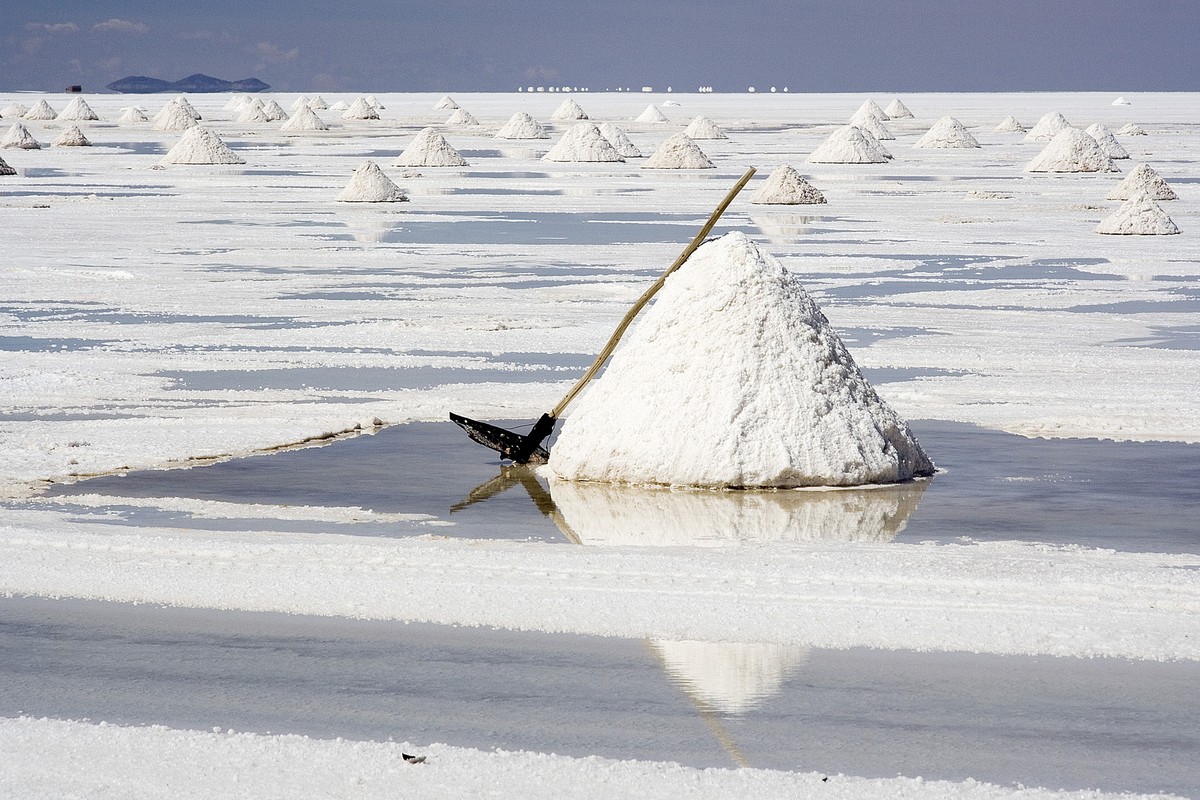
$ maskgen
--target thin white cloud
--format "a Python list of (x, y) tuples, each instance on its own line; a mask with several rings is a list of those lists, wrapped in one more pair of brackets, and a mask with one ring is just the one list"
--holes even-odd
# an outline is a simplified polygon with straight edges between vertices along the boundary
[(280, 47), (272, 43), (266, 42), (260, 42), (250, 48), (250, 52), (256, 56), (262, 62), (268, 64), (290, 62), (296, 60), (300, 52), (298, 48), (294, 48), (285, 51)]
[(143, 23), (115, 18), (112, 18), (104, 22), (96, 24), (92, 26), (92, 31), (111, 32), (118, 32), (144, 34), (149, 32), (149, 27)]
[(25, 24), (25, 31), (42, 32), (54, 34), (59, 33), (73, 33), (79, 31), (79, 26), (75, 23), (71, 22), (59, 23), (49, 23), (31, 22)]

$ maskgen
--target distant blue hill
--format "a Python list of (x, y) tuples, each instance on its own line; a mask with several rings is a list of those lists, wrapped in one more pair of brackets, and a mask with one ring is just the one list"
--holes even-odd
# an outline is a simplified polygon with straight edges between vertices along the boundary
[(245, 93), (260, 92), (269, 89), (269, 85), (256, 78), (250, 78), (234, 81), (228, 81), (197, 73), (179, 80), (171, 82), (156, 78), (141, 76), (129, 76), (108, 84), (106, 88), (117, 93), (134, 93), (141, 94), (175, 92), (192, 93), (241, 92)]

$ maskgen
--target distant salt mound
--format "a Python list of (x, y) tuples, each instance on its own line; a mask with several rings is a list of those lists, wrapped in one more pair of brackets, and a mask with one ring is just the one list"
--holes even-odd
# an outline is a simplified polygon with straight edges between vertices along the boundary
[(670, 121), (663, 112), (654, 104), (650, 104), (635, 120), (640, 123), (657, 124), (667, 123)]
[(91, 142), (87, 138), (78, 126), (72, 125), (63, 129), (58, 136), (52, 141), (51, 145), (55, 147), (68, 147), (91, 146)]
[(316, 111), (325, 110), (330, 108), (329, 105), (321, 95), (317, 95), (310, 99), (308, 103), (309, 107)]
[(545, 130), (532, 116), (525, 112), (516, 112), (495, 135), (495, 138), (515, 140), (528, 139), (540, 139), (549, 138), (549, 134)]
[(169, 101), (154, 117), (152, 129), (162, 131), (182, 131), (198, 125), (196, 119), (181, 105), (174, 101)]
[(1133, 123), (1127, 123), (1115, 133), (1118, 135), (1139, 136), (1149, 135), (1144, 129)]
[(173, 101), (185, 110), (194, 120), (198, 121), (202, 119), (201, 115), (199, 113), (190, 103), (184, 95), (178, 95)]
[(460, 107), (454, 111), (446, 121), (445, 125), (464, 126), (477, 126), (480, 124), (478, 120), (466, 110)]
[(450, 95), (443, 95), (433, 108), (436, 110), (454, 110), (459, 108), (459, 106)]
[(996, 126), (994, 130), (997, 132), (1010, 132), (1014, 133), (1025, 132), (1024, 126), (1013, 116), (1009, 115)]
[(724, 131), (714, 122), (708, 117), (702, 115), (694, 118), (689, 124), (684, 132), (687, 136), (694, 140), (723, 140), (728, 138)]
[(123, 109), (121, 114), (116, 121), (120, 125), (130, 125), (148, 122), (149, 120), (143, 111), (134, 105)]
[(642, 152), (629, 138), (623, 129), (613, 123), (605, 122), (598, 126), (602, 135), (608, 140), (622, 157), (626, 159), (643, 157)]
[(368, 160), (358, 167), (348, 184), (336, 198), (337, 202), (366, 202), (370, 203), (387, 202), (403, 202), (409, 199), (392, 180), (385, 175), (375, 162)]
[(349, 105), (345, 100), (340, 100), (328, 106), (328, 110), (335, 112), (343, 112), (349, 109)]
[(601, 377), (578, 399), (551, 452), (550, 467), (561, 479), (616, 483), (711, 487), (757, 487), (844, 486), (896, 482), (931, 474), (935, 468), (900, 417), (877, 396), (826, 319), (795, 276), (738, 231), (703, 245), (666, 283), (654, 302), (633, 326)]
[(603, 135), (595, 124), (586, 121), (577, 123), (567, 130), (549, 152), (543, 156), (543, 160), (557, 162), (620, 162), (625, 160)]
[(262, 102), (256, 98), (251, 103), (244, 106), (239, 113), (236, 121), (240, 123), (262, 123), (271, 121), (265, 112)]
[(375, 95), (371, 94), (366, 96), (366, 100), (377, 110), (380, 111), (386, 109), (383, 105)]
[(80, 121), (98, 121), (99, 117), (85, 100), (82, 96), (75, 96), (58, 116), (57, 118), (61, 120)]
[(345, 112), (342, 113), (342, 119), (349, 120), (379, 120), (380, 116), (377, 110), (363, 97), (357, 97)]
[(881, 121), (885, 121), (889, 119), (889, 115), (872, 99), (868, 99), (859, 107), (854, 116), (861, 114), (868, 114)]
[(23, 149), (27, 150), (40, 149), (41, 145), (32, 135), (23, 123), (17, 121), (9, 128), (4, 137), (0, 141), (0, 148), (11, 149)]
[(8, 176), (17, 174), (16, 170), (5, 162), (3, 158), (0, 158), (0, 176)]
[(878, 141), (889, 140), (894, 140), (895, 136), (888, 130), (879, 117), (860, 109), (851, 119), (849, 123), (869, 133)]
[(668, 138), (642, 166), (643, 169), (714, 169), (715, 165), (694, 141), (684, 133), (677, 133)]
[(262, 111), (269, 121), (275, 122), (289, 119), (289, 115), (273, 98), (262, 104)]
[(304, 107), (309, 107), (310, 98), (306, 95), (301, 94), (292, 102), (291, 109), (293, 113), (297, 112)]
[(30, 110), (21, 103), (13, 103), (0, 110), (0, 118), (19, 118), (24, 116)]
[(552, 115), (552, 119), (561, 121), (572, 120), (585, 120), (589, 117), (580, 106), (572, 99), (568, 98), (562, 102)]
[(1155, 200), (1144, 194), (1140, 194), (1123, 203), (1119, 209), (1101, 222), (1095, 230), (1096, 233), (1111, 235), (1170, 235), (1179, 234), (1180, 230)]
[(792, 166), (784, 164), (773, 171), (759, 189), (751, 195), (750, 202), (756, 204), (780, 204), (784, 205), (823, 204), (827, 202), (822, 193), (806, 181)]
[(892, 160), (894, 155), (877, 139), (873, 135), (869, 130), (862, 129), (863, 138), (867, 141), (869, 147), (881, 155), (887, 160)]
[(27, 111), (23, 116), (24, 119), (31, 121), (41, 121), (52, 120), (56, 118), (57, 114), (45, 99), (39, 99), (32, 108)]
[(1094, 138), (1106, 155), (1115, 160), (1129, 159), (1130, 155), (1118, 141), (1108, 127), (1102, 123), (1095, 123), (1087, 128), (1086, 132)]
[(467, 166), (468, 163), (455, 148), (450, 145), (443, 136), (430, 126), (421, 130), (393, 164), (397, 166), (418, 167), (456, 167)]
[(1068, 127), (1055, 136), (1038, 155), (1024, 169), (1028, 172), (1074, 173), (1079, 172), (1120, 172), (1111, 158), (1105, 154), (1096, 140), (1085, 132), (1076, 128)]
[(1150, 166), (1144, 163), (1136, 166), (1106, 197), (1110, 200), (1128, 200), (1141, 195), (1146, 195), (1155, 200), (1160, 201), (1177, 200), (1178, 196), (1162, 177)]
[(1116, 106), (1128, 106), (1132, 104), (1128, 100), (1124, 96), (1120, 96), (1113, 101), (1112, 101), (1111, 105)]
[(1050, 141), (1063, 130), (1072, 127), (1060, 112), (1047, 112), (1026, 135), (1023, 140), (1028, 142), (1041, 141)]
[(280, 127), (280, 131), (291, 132), (316, 131), (324, 131), (329, 129), (327, 125), (309, 105), (303, 105)]
[(979, 148), (980, 144), (961, 122), (950, 116), (943, 116), (914, 144), (915, 148), (925, 149), (942, 148)]
[(250, 96), (246, 94), (239, 95), (232, 95), (223, 107), (223, 111), (238, 111), (243, 105), (251, 100)]
[(827, 138), (807, 159), (809, 163), (841, 163), (845, 164), (862, 163), (885, 163), (889, 159), (878, 143), (860, 128), (848, 125), (835, 130)]
[(886, 108), (884, 112), (889, 119), (903, 119), (914, 118), (913, 114), (899, 98), (894, 98)]
[(246, 162), (230, 149), (210, 127), (194, 125), (185, 131), (176, 145), (169, 150), (162, 160), (162, 164), (201, 165), (242, 164)]

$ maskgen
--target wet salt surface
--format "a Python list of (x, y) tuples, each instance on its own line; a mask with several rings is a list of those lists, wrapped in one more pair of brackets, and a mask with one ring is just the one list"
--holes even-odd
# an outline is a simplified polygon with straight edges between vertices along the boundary
[(1200, 750), (1200, 664), (905, 652), (617, 639), (231, 611), (218, 612), (31, 598), (0, 599), (0, 716), (27, 715), (188, 728), (307, 734), (314, 737), (454, 743), (459, 746), (675, 762), (698, 767), (747, 766), (883, 777), (920, 775), (928, 779), (981, 780), (1007, 785), (1015, 774), (1027, 785), (1195, 795), (1200, 783), (1191, 755)]

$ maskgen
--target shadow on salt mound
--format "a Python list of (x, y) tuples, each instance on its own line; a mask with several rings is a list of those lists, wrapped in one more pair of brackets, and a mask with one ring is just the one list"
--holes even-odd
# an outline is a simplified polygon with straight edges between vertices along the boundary
[(1095, 123), (1087, 128), (1086, 132), (1094, 138), (1106, 155), (1115, 160), (1129, 159), (1130, 155), (1118, 141), (1108, 127), (1102, 123)]
[(455, 110), (459, 108), (459, 106), (450, 95), (443, 95), (440, 99), (434, 106), (434, 110)]
[(1146, 164), (1139, 164), (1105, 197), (1110, 200), (1128, 200), (1140, 195), (1145, 194), (1157, 201), (1174, 200), (1178, 199), (1177, 194), (1153, 168)]
[(1118, 168), (1093, 137), (1081, 130), (1069, 127), (1060, 131), (1032, 161), (1025, 168), (1026, 172), (1074, 173), (1081, 172), (1120, 172)]
[(640, 158), (644, 156), (639, 148), (631, 141), (623, 129), (613, 123), (605, 122), (598, 126), (602, 135), (608, 140), (623, 158)]
[(1145, 194), (1141, 194), (1127, 201), (1115, 212), (1103, 220), (1095, 229), (1095, 233), (1111, 235), (1172, 235), (1179, 234), (1180, 230), (1173, 221), (1157, 203)]
[(363, 121), (374, 120), (380, 120), (380, 116), (377, 109), (368, 102), (365, 97), (357, 97), (342, 115), (342, 119), (347, 120), (359, 120)]
[(74, 125), (63, 128), (59, 136), (50, 144), (55, 147), (68, 147), (91, 146), (91, 143), (80, 128)]
[(41, 148), (41, 144), (34, 138), (25, 125), (20, 122), (15, 122), (0, 141), (0, 148), (32, 150)]
[(5, 176), (16, 175), (17, 171), (3, 160), (3, 158), (0, 158), (0, 176)]

